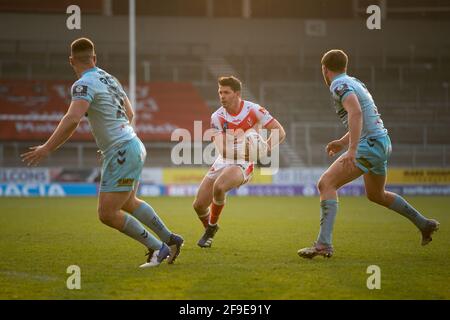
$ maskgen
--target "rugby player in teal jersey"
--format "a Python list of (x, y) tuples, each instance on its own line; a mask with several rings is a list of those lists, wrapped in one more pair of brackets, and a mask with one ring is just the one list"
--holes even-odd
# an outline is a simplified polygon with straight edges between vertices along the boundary
[[(96, 58), (94, 44), (88, 38), (80, 38), (71, 43), (71, 50), (70, 63), (79, 79), (71, 87), (72, 100), (68, 110), (51, 136), (43, 145), (32, 147), (30, 151), (21, 155), (23, 161), (30, 165), (36, 165), (67, 141), (76, 130), (83, 116), (86, 116), (97, 144), (102, 154), (102, 167), (98, 206), (98, 214), (100, 221), (136, 240), (148, 248), (148, 261), (139, 267), (144, 268), (157, 266), (167, 258), (168, 263), (173, 263), (177, 257), (184, 241), (182, 237), (171, 232), (166, 226), (150, 205), (136, 196), (140, 177), (146, 157), (145, 147), (134, 131), (131, 122), (134, 114), (129, 100), (118, 80), (114, 77), (96, 66)], [(147, 231), (144, 225), (150, 228), (158, 237)]]
[(318, 255), (329, 257), (333, 256), (332, 235), (333, 227), (338, 208), (337, 190), (341, 187), (363, 175), (366, 193), (369, 200), (397, 212), (411, 221), (420, 231), (422, 235), (422, 245), (428, 244), (432, 239), (431, 234), (439, 229), (439, 223), (435, 220), (426, 218), (399, 195), (385, 190), (387, 170), (387, 162), (392, 150), (391, 142), (382, 120), (372, 97), (364, 84), (357, 79), (346, 74), (348, 59), (347, 55), (341, 50), (331, 50), (324, 54), (321, 61), (323, 77), (333, 97), (336, 112), (348, 131), (341, 139), (330, 142), (326, 147), (327, 155), (332, 156), (347, 148), (346, 152), (341, 155), (326, 171), (319, 180), (318, 184), (321, 212), (320, 231), (317, 239), (313, 246), (298, 250), (299, 257), (312, 258)]

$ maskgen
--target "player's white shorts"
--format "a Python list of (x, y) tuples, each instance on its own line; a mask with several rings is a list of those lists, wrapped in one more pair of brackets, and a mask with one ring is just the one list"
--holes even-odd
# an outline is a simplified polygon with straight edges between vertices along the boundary
[(228, 163), (221, 161), (215, 161), (206, 175), (209, 178), (215, 180), (222, 172), (224, 168), (232, 166), (236, 166), (240, 168), (242, 172), (244, 180), (242, 184), (241, 185), (245, 184), (245, 183), (249, 182), (253, 174), (254, 168), (254, 163), (252, 162), (232, 163)]

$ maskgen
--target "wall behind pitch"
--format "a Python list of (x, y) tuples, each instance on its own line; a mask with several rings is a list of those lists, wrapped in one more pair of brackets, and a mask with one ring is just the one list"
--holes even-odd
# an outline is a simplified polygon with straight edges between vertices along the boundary
[[(388, 20), (382, 22), (382, 30), (367, 30), (365, 20), (324, 20), (326, 24), (326, 36), (308, 36), (305, 31), (305, 20), (283, 19), (200, 18), (145, 17), (137, 17), (137, 52), (148, 52), (161, 49), (161, 44), (172, 45), (182, 44), (187, 45), (205, 44), (212, 53), (228, 54), (239, 53), (243, 48), (258, 53), (278, 53), (289, 48), (302, 48), (308, 52), (321, 52), (332, 47), (360, 50), (370, 53), (381, 49), (398, 54), (409, 54), (410, 45), (416, 45), (416, 52), (424, 51), (435, 52), (450, 45), (450, 37), (440, 36), (437, 31), (450, 30), (450, 22), (440, 21)], [(124, 16), (107, 17), (95, 15), (82, 15), (81, 30), (68, 30), (65, 25), (68, 15), (28, 14), (4, 14), (0, 15), (1, 22), (9, 28), (0, 28), (0, 40), (27, 40), (49, 42), (65, 42), (68, 46), (62, 46), (57, 43), (51, 48), (52, 52), (67, 52), (69, 43), (74, 39), (81, 36), (87, 36), (96, 41), (105, 42), (97, 48), (110, 51), (128, 53), (128, 45), (117, 46), (118, 42), (128, 43), (128, 17)]]

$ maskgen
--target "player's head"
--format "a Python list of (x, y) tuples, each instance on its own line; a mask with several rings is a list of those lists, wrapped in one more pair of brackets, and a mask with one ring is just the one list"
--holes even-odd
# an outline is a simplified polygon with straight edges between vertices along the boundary
[(239, 103), (241, 94), (242, 85), (241, 81), (237, 78), (233, 76), (223, 76), (218, 79), (218, 92), (221, 103), (224, 108), (227, 109)]
[(330, 86), (332, 79), (335, 75), (343, 73), (347, 71), (348, 58), (347, 54), (341, 50), (335, 49), (329, 51), (324, 54), (321, 60), (322, 69), (322, 73), (325, 81), (328, 86)]
[(94, 45), (92, 41), (86, 38), (80, 38), (73, 41), (70, 48), (71, 52), (69, 59), (70, 63), (76, 72), (82, 71), (84, 69), (93, 67), (96, 63), (96, 58)]

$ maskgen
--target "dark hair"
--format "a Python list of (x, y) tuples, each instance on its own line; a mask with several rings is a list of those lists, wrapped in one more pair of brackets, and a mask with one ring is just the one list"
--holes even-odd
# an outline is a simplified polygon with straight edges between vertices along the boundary
[(218, 79), (218, 84), (221, 86), (229, 86), (234, 92), (241, 91), (242, 87), (242, 85), (241, 81), (237, 78), (233, 76), (223, 76)]
[(334, 49), (329, 51), (324, 54), (321, 60), (321, 64), (325, 66), (328, 69), (334, 72), (342, 72), (346, 71), (348, 62), (348, 57), (346, 53), (344, 51), (336, 49)]
[(86, 38), (81, 38), (74, 40), (71, 44), (71, 55), (79, 60), (83, 62), (88, 62), (95, 54), (94, 44), (90, 39)]

